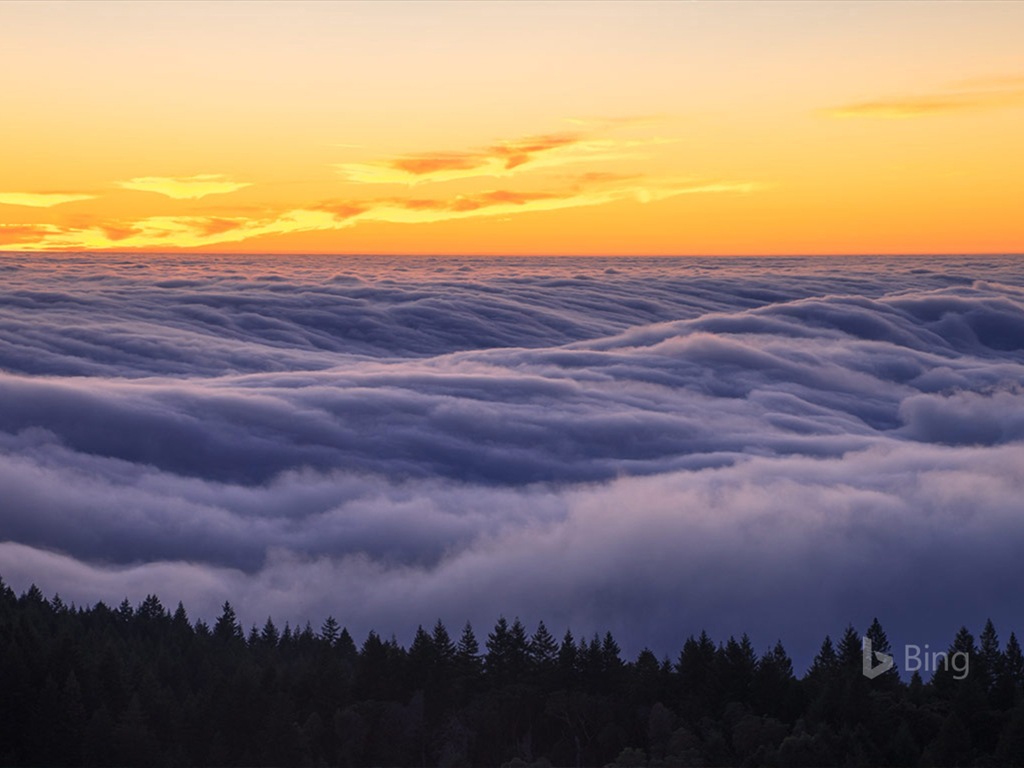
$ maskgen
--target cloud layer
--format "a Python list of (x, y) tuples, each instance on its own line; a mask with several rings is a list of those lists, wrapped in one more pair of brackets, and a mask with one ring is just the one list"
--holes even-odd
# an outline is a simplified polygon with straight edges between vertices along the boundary
[[(654, 202), (684, 195), (744, 194), (760, 190), (764, 185), (749, 181), (698, 181), (688, 178), (667, 178), (647, 180), (613, 174), (592, 173), (579, 175), (571, 185), (545, 191), (523, 191), (492, 189), (470, 194), (450, 196), (390, 197), (320, 201), (305, 208), (264, 212), (255, 216), (160, 215), (131, 220), (81, 226), (22, 228), (11, 233), (22, 237), (0, 242), (4, 249), (81, 250), (197, 248), (227, 243), (239, 243), (261, 237), (343, 230), (362, 222), (379, 222), (397, 224), (420, 224), (597, 206), (621, 201)], [(177, 199), (196, 198), (249, 186), (227, 182), (201, 182), (164, 179), (141, 179), (132, 189), (158, 192)]]
[(670, 653), (693, 631), (750, 632), (764, 645), (780, 637), (804, 658), (823, 633), (878, 615), (898, 640), (942, 643), (957, 622), (1014, 617), (1024, 541), (1024, 294), (1021, 268), (1010, 258), (697, 260), (196, 258), (16, 257), (0, 261), (0, 574), (22, 588), (30, 581), (79, 601), (158, 592), (210, 616), (229, 597), (248, 621), (339, 617), (359, 633), (373, 627), (402, 636), (434, 618), (487, 625), (500, 611), (585, 631), (611, 627), (632, 652), (645, 642)]

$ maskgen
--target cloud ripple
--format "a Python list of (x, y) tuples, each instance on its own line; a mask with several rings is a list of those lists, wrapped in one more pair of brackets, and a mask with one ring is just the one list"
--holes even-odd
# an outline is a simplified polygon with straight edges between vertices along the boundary
[(405, 631), (431, 620), (490, 622), (499, 610), (591, 630), (611, 626), (630, 649), (645, 641), (668, 653), (694, 630), (750, 631), (764, 644), (780, 636), (800, 654), (838, 624), (880, 615), (899, 639), (942, 642), (953, 621), (1014, 616), (1024, 530), (1019, 501), (1024, 488), (1024, 294), (1021, 268), (1010, 258), (709, 260), (339, 259), (67, 257), (63, 262), (19, 255), (0, 262), (4, 283), (0, 312), (0, 574), (21, 587), (33, 580), (71, 599), (90, 600), (156, 591), (210, 613), (229, 596), (247, 619), (341, 617), (354, 628)]

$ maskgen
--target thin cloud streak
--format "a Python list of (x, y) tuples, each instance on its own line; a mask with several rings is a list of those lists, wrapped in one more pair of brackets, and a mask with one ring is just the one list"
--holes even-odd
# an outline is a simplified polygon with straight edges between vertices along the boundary
[(638, 158), (637, 149), (670, 142), (659, 138), (622, 140), (597, 138), (591, 134), (575, 133), (544, 134), (499, 142), (478, 150), (455, 152), (434, 152), (406, 155), (374, 163), (341, 163), (334, 166), (338, 173), (348, 181), (363, 184), (391, 184), (412, 185), (478, 178), (495, 178), (511, 176), (520, 172), (556, 168), (572, 164), (605, 162)]
[(869, 118), (900, 119), (1018, 107), (1024, 105), (1024, 78), (1016, 75), (1002, 77), (980, 78), (962, 81), (948, 90), (914, 96), (858, 102), (822, 110), (826, 116), (837, 118)]
[(139, 177), (116, 183), (119, 187), (130, 190), (157, 193), (176, 200), (196, 200), (211, 195), (227, 194), (251, 186), (250, 183), (232, 181), (222, 174), (202, 174), (188, 177)]
[(0, 192), (0, 205), (6, 205), (39, 208), (48, 208), (68, 203), (94, 199), (96, 195), (75, 193), (35, 193), (13, 192)]

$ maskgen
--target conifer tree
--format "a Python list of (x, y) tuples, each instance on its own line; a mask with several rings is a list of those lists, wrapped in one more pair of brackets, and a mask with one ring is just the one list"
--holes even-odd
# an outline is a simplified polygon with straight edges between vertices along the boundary
[(1018, 692), (1024, 685), (1024, 654), (1015, 634), (1012, 631), (1007, 642), (1002, 665), (1002, 675)]
[(602, 662), (606, 671), (611, 671), (619, 668), (622, 664), (621, 655), (621, 649), (610, 631), (607, 630), (602, 640), (601, 648)]
[(263, 645), (270, 648), (276, 648), (280, 639), (279, 633), (271, 617), (268, 615), (267, 619), (260, 634), (260, 639)]
[(415, 633), (412, 643), (409, 648), (408, 655), (412, 670), (415, 676), (425, 679), (432, 669), (435, 661), (435, 653), (431, 636), (419, 625)]
[[(875, 617), (865, 634), (871, 641), (873, 653), (880, 653), (892, 656), (892, 646), (877, 617)], [(899, 673), (896, 660), (893, 656), (894, 663), (892, 667), (875, 678), (873, 687), (875, 690), (882, 689), (890, 690), (899, 684)], [(877, 659), (871, 659), (872, 663)]]
[(471, 623), (467, 621), (462, 630), (459, 641), (456, 646), (455, 660), (458, 671), (464, 683), (469, 687), (477, 679), (483, 669), (483, 662), (480, 656), (480, 647), (473, 629)]
[(558, 654), (558, 673), (560, 684), (564, 687), (570, 687), (575, 681), (579, 671), (579, 662), (577, 646), (571, 630), (567, 629), (560, 644)]
[(497, 621), (493, 631), (489, 634), (485, 645), (486, 649), (484, 660), (484, 671), (488, 678), (498, 685), (508, 682), (510, 673), (512, 638), (507, 620), (502, 616)]
[(122, 622), (126, 624), (134, 617), (134, 610), (130, 602), (126, 596), (117, 609), (117, 613)]
[(529, 666), (529, 641), (525, 627), (520, 619), (516, 616), (509, 630), (508, 661), (508, 667), (511, 680), (515, 682), (523, 681)]
[(358, 656), (358, 650), (352, 637), (347, 628), (342, 627), (337, 640), (335, 646), (341, 658), (349, 662), (354, 662)]
[(445, 626), (439, 618), (433, 628), (431, 638), (435, 655), (438, 663), (444, 666), (450, 665), (454, 661), (456, 653), (456, 648)]
[(851, 623), (844, 631), (837, 648), (837, 654), (840, 667), (845, 673), (855, 673), (860, 674), (863, 662), (863, 640)]
[(541, 620), (536, 630), (529, 642), (529, 653), (531, 661), (538, 671), (547, 671), (553, 669), (557, 663), (558, 657), (558, 643)]
[(986, 691), (990, 693), (994, 690), (997, 682), (1001, 675), (1001, 669), (1003, 661), (1003, 657), (997, 632), (991, 619), (988, 619), (979, 637), (978, 658), (977, 670), (971, 670), (972, 674), (977, 675), (979, 681)]
[(323, 623), (320, 632), (320, 639), (327, 643), (329, 646), (333, 646), (336, 642), (340, 631), (340, 627), (334, 617), (329, 615)]
[(222, 609), (222, 613), (216, 622), (213, 631), (214, 637), (222, 641), (230, 641), (241, 640), (243, 636), (242, 628), (238, 622), (235, 612), (229, 601), (225, 601)]
[(189, 621), (188, 616), (183, 603), (179, 601), (172, 618), (172, 623), (178, 631), (191, 631), (191, 625)]
[(811, 665), (810, 674), (812, 677), (819, 676), (828, 676), (834, 674), (839, 666), (839, 660), (830, 636), (826, 636), (823, 641), (821, 646)]
[(462, 661), (479, 658), (479, 645), (471, 624), (467, 621), (460, 636), (456, 651), (458, 656)]

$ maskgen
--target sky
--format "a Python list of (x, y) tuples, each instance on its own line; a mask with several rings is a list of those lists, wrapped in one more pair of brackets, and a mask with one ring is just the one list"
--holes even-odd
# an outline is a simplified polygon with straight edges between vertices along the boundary
[(0, 249), (403, 254), (758, 254), (1024, 252), (1024, 158), (1019, 137), (1024, 134), (1024, 3), (795, 3), (410, 2), (406, 3), (0, 2), (0, 69), (3, 73), (4, 124), (0, 152)]

